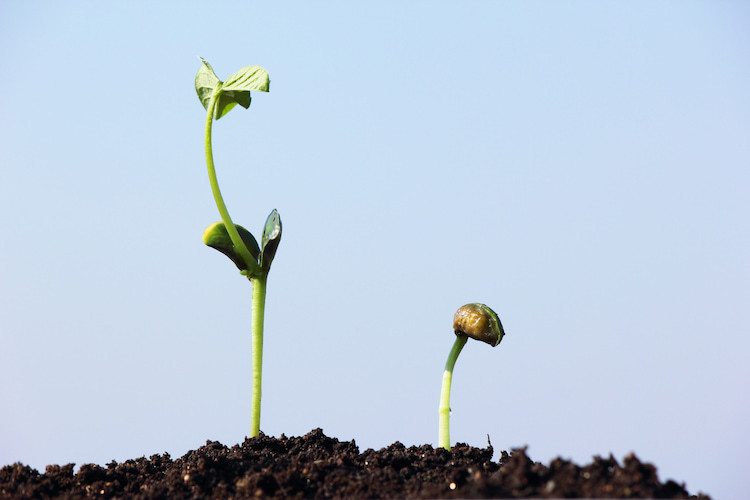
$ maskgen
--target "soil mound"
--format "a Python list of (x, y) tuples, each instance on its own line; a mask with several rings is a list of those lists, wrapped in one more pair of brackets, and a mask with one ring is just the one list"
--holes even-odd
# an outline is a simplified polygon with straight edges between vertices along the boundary
[(377, 451), (370, 449), (360, 452), (354, 441), (341, 441), (325, 436), (321, 429), (316, 429), (303, 437), (268, 437), (262, 434), (230, 448), (213, 441), (174, 460), (167, 454), (109, 463), (104, 467), (92, 464), (82, 465), (76, 474), (73, 464), (47, 466), (45, 474), (19, 463), (2, 467), (0, 471), (0, 499), (57, 498), (119, 498), (142, 499), (263, 498), (549, 498), (690, 498), (709, 499), (707, 495), (690, 496), (682, 485), (670, 480), (663, 483), (658, 480), (656, 468), (632, 455), (626, 456), (621, 464), (611, 456), (607, 458), (594, 457), (590, 464), (581, 466), (559, 458), (546, 465), (532, 461), (524, 448), (502, 453), (498, 462), (492, 462), (493, 447), (483, 449), (457, 444), (451, 452), (427, 445), (408, 448), (398, 442)]

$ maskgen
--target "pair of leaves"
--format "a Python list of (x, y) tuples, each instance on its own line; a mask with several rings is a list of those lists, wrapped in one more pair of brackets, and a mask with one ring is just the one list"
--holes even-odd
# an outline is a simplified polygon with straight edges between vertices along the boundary
[(238, 268), (250, 277), (256, 276), (269, 271), (281, 238), (282, 226), (278, 212), (274, 209), (269, 215), (264, 226), (260, 248), (253, 234), (240, 225), (235, 226), (243, 242), (255, 260), (249, 263), (244, 261), (232, 242), (224, 223), (220, 222), (213, 223), (204, 231), (203, 240), (206, 245), (219, 251), (231, 259)]
[(218, 100), (214, 112), (214, 119), (218, 120), (229, 112), (238, 103), (246, 109), (250, 106), (251, 100), (250, 91), (259, 91), (268, 92), (270, 84), (268, 72), (260, 66), (247, 66), (230, 76), (225, 82), (221, 82), (208, 62), (201, 58), (202, 65), (195, 78), (195, 88), (201, 103), (207, 111), (212, 96), (218, 92)]

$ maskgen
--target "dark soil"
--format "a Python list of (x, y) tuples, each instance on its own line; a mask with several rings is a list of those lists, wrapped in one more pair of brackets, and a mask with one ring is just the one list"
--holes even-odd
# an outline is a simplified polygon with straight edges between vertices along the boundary
[[(479, 449), (458, 443), (451, 452), (427, 445), (407, 448), (399, 442), (377, 451), (368, 449), (361, 453), (355, 443), (329, 438), (319, 428), (302, 437), (274, 438), (261, 435), (229, 448), (218, 442), (207, 441), (206, 445), (174, 461), (167, 453), (118, 463), (113, 461), (105, 467), (86, 463), (74, 474), (74, 464), (47, 466), (45, 474), (19, 463), (0, 468), (0, 498), (93, 498), (173, 499), (226, 498), (437, 498), (571, 498), (575, 497), (620, 498), (691, 498), (684, 486), (673, 481), (659, 482), (655, 467), (631, 455), (626, 456), (621, 465), (612, 457), (594, 457), (590, 464), (581, 466), (559, 458), (546, 465), (534, 462), (526, 455), (525, 448), (502, 453), (498, 462), (492, 462), (493, 448)], [(699, 494), (696, 498), (709, 499), (706, 495)]]

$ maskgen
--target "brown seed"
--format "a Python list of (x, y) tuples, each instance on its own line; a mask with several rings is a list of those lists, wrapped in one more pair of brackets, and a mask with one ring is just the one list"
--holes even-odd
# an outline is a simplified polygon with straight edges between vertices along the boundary
[(465, 335), (469, 337), (489, 344), (494, 347), (499, 344), (505, 334), (501, 323), (496, 313), (486, 305), (478, 303), (471, 303), (463, 306), (457, 310), (454, 316), (454, 321), (453, 328), (456, 335)]

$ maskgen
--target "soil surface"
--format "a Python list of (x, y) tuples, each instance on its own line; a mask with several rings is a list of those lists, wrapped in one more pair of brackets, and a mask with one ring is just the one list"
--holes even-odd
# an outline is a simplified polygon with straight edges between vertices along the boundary
[[(490, 444), (485, 450), (458, 443), (450, 452), (427, 445), (408, 448), (398, 442), (377, 451), (370, 449), (360, 452), (354, 441), (341, 441), (325, 436), (322, 430), (316, 429), (303, 437), (268, 437), (262, 434), (229, 448), (218, 442), (207, 441), (206, 445), (175, 460), (165, 453), (118, 463), (113, 461), (104, 467), (92, 464), (83, 464), (75, 474), (73, 464), (48, 466), (44, 474), (19, 463), (0, 468), (0, 499), (52, 498), (217, 499), (266, 498), (550, 498), (692, 498), (683, 486), (673, 481), (660, 482), (655, 467), (631, 455), (626, 456), (621, 464), (612, 457), (594, 457), (591, 463), (581, 466), (559, 458), (546, 465), (532, 461), (523, 449), (502, 452), (498, 462), (492, 462), (493, 450)], [(707, 495), (699, 494), (693, 498), (710, 499)]]

